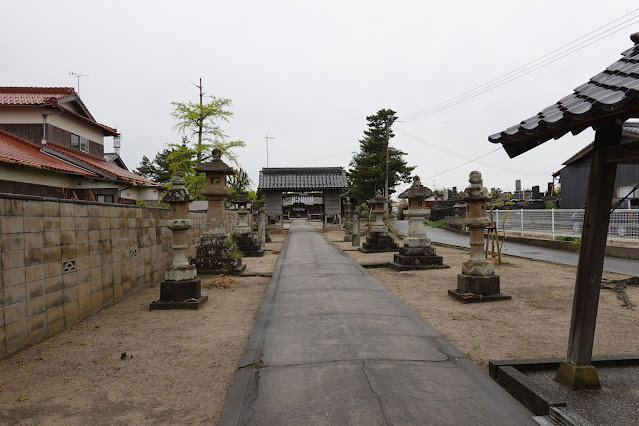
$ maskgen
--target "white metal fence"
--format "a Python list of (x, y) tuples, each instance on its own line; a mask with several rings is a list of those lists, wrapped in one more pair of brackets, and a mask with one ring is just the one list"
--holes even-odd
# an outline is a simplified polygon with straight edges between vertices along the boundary
[[(580, 236), (583, 228), (584, 209), (522, 210), (493, 210), (493, 219), (496, 223), (497, 229), (509, 232), (518, 232), (522, 235), (529, 233), (545, 234), (553, 237), (558, 236)], [(613, 238), (639, 241), (639, 209), (617, 209), (611, 213), (608, 238)], [(486, 213), (490, 218), (490, 211)]]

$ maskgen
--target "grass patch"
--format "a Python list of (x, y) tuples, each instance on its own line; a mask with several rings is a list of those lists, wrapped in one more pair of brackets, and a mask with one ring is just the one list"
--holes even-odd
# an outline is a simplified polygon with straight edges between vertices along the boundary
[(554, 238), (555, 240), (573, 242), (579, 244), (581, 243), (581, 237), (567, 236), (555, 236)]
[(445, 219), (440, 219), (442, 220), (435, 221), (425, 220), (425, 223), (429, 226), (435, 228), (442, 228), (445, 224)]

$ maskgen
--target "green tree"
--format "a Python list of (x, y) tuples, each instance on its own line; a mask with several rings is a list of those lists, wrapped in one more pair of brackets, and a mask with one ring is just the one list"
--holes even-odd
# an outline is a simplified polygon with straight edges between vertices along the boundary
[[(395, 112), (389, 109), (382, 109), (374, 115), (366, 117), (368, 129), (364, 131), (364, 136), (360, 141), (360, 152), (354, 155), (350, 163), (350, 168), (348, 172), (349, 194), (355, 200), (354, 204), (358, 205), (375, 196), (376, 190), (384, 191), (386, 171), (386, 124), (388, 120), (389, 140), (394, 136), (391, 127), (396, 119)], [(407, 183), (411, 182), (411, 174), (415, 167), (408, 166), (403, 157), (406, 153), (391, 146), (389, 141), (388, 156), (389, 165), (388, 181), (389, 195), (395, 192), (393, 188), (402, 182)]]
[(247, 173), (241, 167), (234, 174), (229, 176), (229, 188), (231, 192), (230, 200), (234, 200), (240, 196), (248, 197), (249, 188), (252, 182)]
[(195, 163), (199, 166), (212, 149), (219, 148), (226, 157), (237, 165), (237, 158), (232, 149), (238, 147), (244, 147), (245, 143), (240, 140), (229, 141), (219, 125), (220, 121), (228, 122), (234, 114), (228, 109), (233, 104), (230, 99), (207, 96), (210, 100), (207, 104), (203, 102), (205, 96), (202, 90), (202, 83), (200, 78), (200, 85), (199, 103), (187, 102), (172, 102), (173, 110), (172, 115), (176, 121), (174, 128), (187, 137), (197, 136), (196, 152), (197, 156)]
[(133, 172), (146, 178), (158, 183), (164, 184), (169, 182), (172, 176), (172, 173), (170, 169), (169, 158), (172, 151), (172, 147), (168, 147), (157, 153), (152, 162), (145, 156), (143, 156), (140, 166)]

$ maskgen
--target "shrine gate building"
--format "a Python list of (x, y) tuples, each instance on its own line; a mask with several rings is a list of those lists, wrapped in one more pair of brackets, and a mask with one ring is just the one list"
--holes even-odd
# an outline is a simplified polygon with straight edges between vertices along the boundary
[(282, 222), (284, 219), (297, 218), (321, 219), (327, 215), (336, 215), (341, 218), (341, 195), (348, 188), (345, 170), (340, 167), (312, 167), (310, 168), (264, 168), (260, 171), (258, 189), (266, 193), (266, 213), (270, 216), (278, 216)]

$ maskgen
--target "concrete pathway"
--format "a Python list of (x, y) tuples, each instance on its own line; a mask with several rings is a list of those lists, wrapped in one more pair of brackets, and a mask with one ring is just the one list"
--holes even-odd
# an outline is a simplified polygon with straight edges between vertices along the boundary
[(396, 424), (419, 425), (460, 425), (473, 424), (498, 425), (535, 424), (529, 412), (377, 280), (319, 233), (305, 220), (295, 220), (292, 224), (224, 409), (220, 425), (383, 425)]
[[(540, 247), (507, 241), (504, 245), (505, 250), (503, 254), (576, 266), (578, 262), (579, 253)], [(469, 248), (469, 236), (460, 234), (444, 229), (427, 227), (428, 238), (435, 242), (460, 247)], [(604, 262), (604, 270), (610, 272), (616, 272), (635, 276), (639, 274), (639, 261), (635, 260), (612, 257), (605, 257)], [(392, 222), (398, 231), (404, 234), (408, 233), (408, 222), (396, 220)]]

